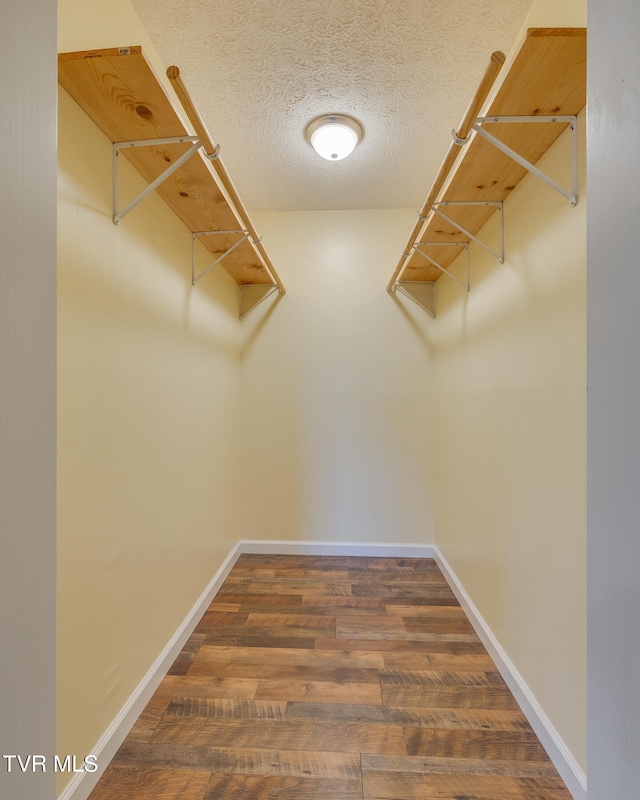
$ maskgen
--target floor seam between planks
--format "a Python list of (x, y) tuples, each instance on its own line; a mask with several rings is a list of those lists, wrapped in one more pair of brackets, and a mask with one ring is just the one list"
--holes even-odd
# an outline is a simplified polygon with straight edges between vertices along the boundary
[(461, 800), (572, 800), (569, 794), (433, 559), (408, 558), (245, 554), (240, 557), (184, 647), (91, 794), (90, 800), (292, 800)]

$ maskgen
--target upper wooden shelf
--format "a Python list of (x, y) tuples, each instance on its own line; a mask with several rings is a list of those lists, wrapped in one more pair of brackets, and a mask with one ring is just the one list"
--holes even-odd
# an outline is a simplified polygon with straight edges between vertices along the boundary
[[(180, 137), (190, 135), (175, 110), (172, 102), (147, 61), (139, 46), (59, 54), (58, 60), (58, 81), (113, 143)], [(242, 220), (242, 212), (232, 206), (216, 181), (211, 163), (198, 151), (155, 190), (192, 232), (211, 231), (233, 231), (247, 228), (247, 220)], [(259, 242), (257, 246), (247, 237), (236, 249), (225, 257), (220, 263), (240, 285), (278, 285), (280, 292), (285, 291)], [(191, 142), (128, 148), (120, 151), (150, 184), (191, 147)], [(217, 259), (239, 239), (237, 234), (201, 236), (199, 240)]]
[[(586, 28), (535, 28), (527, 30), (527, 35), (484, 116), (576, 116), (586, 105)], [(526, 169), (476, 133), (468, 145), (464, 145), (444, 191), (437, 199), (441, 202), (503, 201), (527, 173)], [(486, 122), (481, 126), (534, 165), (566, 128), (568, 123), (516, 123), (494, 124)], [(448, 206), (445, 214), (475, 236), (498, 207), (482, 206)], [(434, 242), (467, 242), (471, 240), (436, 214), (431, 213), (417, 241)], [(428, 263), (420, 254), (413, 251), (400, 277), (400, 281), (436, 282), (444, 273)], [(446, 269), (461, 252), (458, 247), (431, 245), (420, 248)]]

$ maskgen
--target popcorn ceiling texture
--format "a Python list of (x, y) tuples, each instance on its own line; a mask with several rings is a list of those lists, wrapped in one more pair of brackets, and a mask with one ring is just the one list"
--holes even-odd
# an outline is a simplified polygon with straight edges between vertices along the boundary
[[(249, 210), (310, 210), (421, 207), (449, 145), (452, 129), (458, 125), (494, 49), (510, 50), (533, 0), (259, 0), (132, 0), (165, 66), (176, 64), (215, 142), (220, 142), (224, 162)], [(366, 137), (351, 157), (336, 164), (321, 160), (302, 136), (306, 123), (317, 115), (334, 112), (351, 114), (363, 123)]]

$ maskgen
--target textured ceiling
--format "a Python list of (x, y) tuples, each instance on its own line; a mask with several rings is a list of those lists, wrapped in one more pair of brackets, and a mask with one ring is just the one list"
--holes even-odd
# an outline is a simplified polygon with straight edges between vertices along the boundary
[[(165, 66), (176, 64), (215, 142), (220, 142), (224, 161), (248, 209), (265, 210), (421, 207), (449, 144), (452, 129), (459, 122), (494, 49), (510, 50), (533, 0), (267, 0), (132, 0)], [(340, 162), (328, 162), (317, 156), (304, 139), (304, 126), (314, 116), (329, 112), (351, 114), (362, 122), (366, 137), (350, 158)]]

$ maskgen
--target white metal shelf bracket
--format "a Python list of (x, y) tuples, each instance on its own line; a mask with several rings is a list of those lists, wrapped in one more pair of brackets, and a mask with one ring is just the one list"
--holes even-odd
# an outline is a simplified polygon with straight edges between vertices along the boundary
[[(504, 227), (503, 204), (501, 201), (444, 201), (435, 203), (432, 207), (433, 211), (447, 222), (453, 227), (481, 247), (498, 260), (500, 264), (504, 264)], [(439, 207), (449, 207), (452, 206), (494, 206), (498, 209), (500, 217), (500, 252), (496, 251), (441, 211)]]
[[(193, 286), (214, 267), (219, 264), (231, 253), (246, 240), (254, 241), (249, 232), (243, 228), (234, 230), (202, 231), (192, 233), (192, 282)], [(223, 235), (240, 235), (239, 239), (235, 242), (223, 253), (196, 276), (195, 272), (195, 243), (198, 237), (205, 236), (220, 236)], [(242, 284), (238, 285), (239, 297), (239, 320), (243, 319), (245, 315), (275, 292), (280, 290), (278, 285), (274, 283), (266, 284)]]
[(241, 321), (246, 314), (274, 293), (279, 291), (278, 284), (239, 284), (239, 317)]
[[(459, 284), (466, 292), (470, 292), (470, 268), (469, 243), (465, 242), (418, 242), (413, 246), (414, 251), (418, 253), (436, 268)], [(462, 281), (455, 275), (437, 262), (427, 254), (420, 250), (420, 246), (443, 246), (464, 247), (466, 251), (467, 257), (466, 283)]]
[[(185, 136), (113, 143), (113, 221), (116, 225), (134, 208), (196, 153), (201, 146), (201, 143), (197, 136)], [(120, 151), (127, 148), (183, 143), (191, 142), (192, 146), (122, 209), (118, 211), (118, 164)]]
[[(526, 169), (549, 185), (569, 201), (572, 207), (578, 203), (578, 141), (577, 116), (565, 116), (510, 116), (478, 117), (472, 127), (475, 132)], [(482, 127), (482, 123), (568, 123), (572, 131), (572, 188), (571, 193), (510, 147), (487, 131)], [(455, 141), (459, 144), (464, 144), (469, 138)]]
[(436, 282), (410, 281), (400, 281), (395, 284), (395, 288), (422, 308), (435, 318), (436, 316)]
[[(192, 281), (193, 286), (213, 268), (220, 263), (241, 244), (249, 237), (249, 232), (243, 229), (236, 229), (237, 230), (201, 231), (192, 233), (192, 251), (191, 255)], [(195, 273), (195, 244), (197, 237), (206, 236), (235, 235), (233, 234), (242, 234), (240, 238), (202, 271), (197, 276)]]

